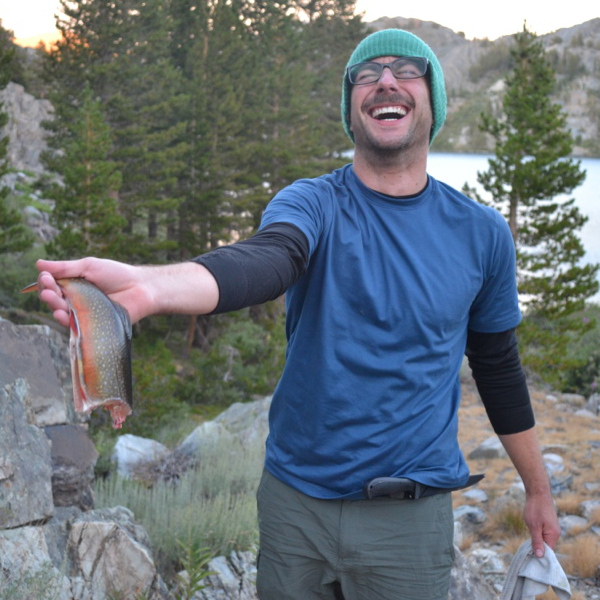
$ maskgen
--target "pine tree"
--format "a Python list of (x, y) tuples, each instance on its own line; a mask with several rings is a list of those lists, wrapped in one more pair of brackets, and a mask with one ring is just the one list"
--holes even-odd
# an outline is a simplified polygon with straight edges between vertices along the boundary
[(171, 23), (163, 0), (151, 0), (141, 4), (132, 0), (117, 0), (107, 3), (102, 0), (62, 2), (63, 17), (58, 24), (63, 38), (49, 54), (46, 66), (47, 76), (53, 86), (51, 97), (55, 110), (55, 120), (47, 125), (53, 134), (50, 144), (58, 150), (69, 138), (69, 120), (73, 107), (78, 106), (83, 89), (88, 84), (101, 103), (104, 116), (113, 133), (113, 144), (109, 158), (118, 162), (123, 182), (116, 198), (120, 214), (126, 218), (126, 224), (122, 233), (129, 255), (122, 258), (130, 261), (163, 262), (167, 259), (167, 251), (178, 243), (171, 227), (180, 201), (178, 183), (184, 169), (183, 156), (186, 150), (184, 135), (186, 124), (182, 117), (187, 99), (182, 93), (181, 75), (170, 60)]
[(581, 265), (585, 251), (578, 233), (587, 220), (575, 205), (575, 198), (563, 199), (586, 179), (579, 161), (568, 158), (573, 148), (573, 140), (566, 126), (566, 117), (560, 106), (549, 100), (555, 83), (555, 75), (536, 36), (525, 28), (515, 36), (515, 45), (511, 52), (514, 70), (507, 76), (502, 119), (484, 114), (482, 130), (492, 135), (495, 142), (495, 157), (489, 161), (489, 170), (478, 174), (478, 181), (491, 196), (493, 204), (506, 216), (516, 245), (520, 299), (525, 309), (525, 319), (519, 331), (525, 361), (535, 369), (553, 377), (555, 383), (559, 381), (561, 370), (567, 367), (566, 348), (568, 341), (588, 327), (576, 314), (598, 289), (598, 265)]
[(70, 137), (64, 145), (61, 152), (52, 154), (47, 160), (47, 165), (62, 178), (61, 184), (55, 184), (49, 192), (48, 196), (56, 201), (51, 219), (59, 232), (47, 246), (48, 255), (53, 258), (71, 258), (89, 255), (116, 258), (126, 255), (126, 250), (122, 246), (122, 230), (126, 220), (118, 214), (116, 198), (121, 182), (121, 176), (116, 164), (108, 158), (112, 147), (111, 132), (103, 117), (100, 102), (92, 97), (92, 91), (88, 85), (82, 94), (81, 107), (75, 111), (69, 125)]
[(243, 228), (236, 205), (236, 177), (247, 168), (237, 152), (245, 146), (245, 126), (243, 108), (248, 94), (246, 33), (236, 5), (226, 2), (191, 3), (186, 0), (176, 0), (172, 5), (175, 29), (179, 33), (174, 38), (172, 53), (175, 64), (184, 74), (189, 102), (185, 116), (187, 124), (187, 146), (185, 175), (179, 182), (183, 201), (179, 209), (179, 242), (180, 258), (189, 258), (230, 240), (229, 231)]

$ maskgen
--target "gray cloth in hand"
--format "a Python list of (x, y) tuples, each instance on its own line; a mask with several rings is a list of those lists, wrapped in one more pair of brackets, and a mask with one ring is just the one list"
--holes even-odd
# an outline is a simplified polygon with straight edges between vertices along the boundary
[(534, 557), (531, 540), (527, 540), (520, 546), (511, 563), (503, 589), (500, 600), (535, 600), (536, 595), (543, 594), (550, 586), (560, 600), (569, 600), (572, 596), (568, 579), (561, 566), (553, 550), (545, 543), (545, 554), (542, 558)]

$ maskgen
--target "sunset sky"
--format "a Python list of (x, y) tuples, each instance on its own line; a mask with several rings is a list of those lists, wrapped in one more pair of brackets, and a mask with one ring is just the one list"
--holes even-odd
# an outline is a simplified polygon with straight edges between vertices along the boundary
[[(370, 21), (382, 16), (400, 16), (436, 22), (455, 31), (462, 31), (468, 39), (477, 38), (487, 38), (491, 40), (520, 31), (525, 20), (529, 30), (541, 35), (565, 27), (576, 25), (600, 16), (600, 5), (590, 0), (573, 0), (561, 6), (561, 10), (553, 10), (547, 1), (535, 0), (507, 0), (482, 4), (481, 0), (459, 0), (455, 3), (444, 0), (430, 0), (412, 5), (395, 3), (390, 0), (357, 0), (357, 10), (365, 13), (365, 20)], [(38, 39), (54, 31), (54, 15), (58, 10), (59, 0), (0, 0), (0, 18), (4, 27), (13, 31), (17, 39), (34, 38), (27, 41), (34, 46)]]

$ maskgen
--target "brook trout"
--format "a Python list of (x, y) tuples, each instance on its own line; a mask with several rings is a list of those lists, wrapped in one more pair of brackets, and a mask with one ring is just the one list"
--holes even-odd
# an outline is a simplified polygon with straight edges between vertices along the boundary
[[(131, 322), (125, 307), (113, 301), (94, 285), (81, 278), (56, 280), (62, 289), (69, 308), (70, 322), (70, 356), (75, 410), (80, 413), (88, 413), (101, 406), (110, 412), (114, 429), (120, 428), (128, 415), (132, 414)], [(38, 284), (34, 283), (24, 288), (21, 293), (38, 291)]]

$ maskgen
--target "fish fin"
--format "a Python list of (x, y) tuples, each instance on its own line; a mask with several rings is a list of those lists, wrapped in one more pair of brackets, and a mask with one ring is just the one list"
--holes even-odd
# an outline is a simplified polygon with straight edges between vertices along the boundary
[(117, 315), (122, 325), (125, 336), (124, 344), (120, 349), (121, 361), (115, 375), (116, 379), (121, 382), (123, 386), (122, 390), (125, 397), (121, 399), (131, 408), (133, 404), (132, 375), (131, 356), (131, 350), (132, 328), (129, 314), (125, 307), (115, 301), (111, 301)]
[(28, 285), (22, 289), (21, 288), (20, 293), (27, 293), (31, 292), (38, 291), (38, 284), (39, 283), (35, 282), (33, 283)]
[(121, 321), (123, 328), (128, 340), (130, 341), (132, 337), (132, 327), (130, 317), (128, 312), (126, 308), (117, 302), (111, 300), (115, 310)]

